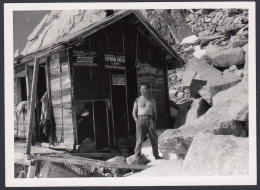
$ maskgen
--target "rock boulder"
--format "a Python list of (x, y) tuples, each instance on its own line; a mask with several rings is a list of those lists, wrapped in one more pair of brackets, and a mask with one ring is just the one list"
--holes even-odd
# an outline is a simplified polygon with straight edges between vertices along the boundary
[(245, 56), (243, 51), (242, 48), (238, 47), (234, 48), (224, 48), (216, 46), (210, 45), (212, 46), (207, 46), (207, 54), (211, 59), (213, 65), (217, 67), (229, 67), (233, 65), (240, 65), (244, 63), (245, 61)]
[[(113, 175), (113, 176), (118, 177), (120, 177), (124, 175), (127, 171), (126, 169), (109, 168), (108, 168)], [(127, 164), (127, 163), (125, 158), (120, 156), (117, 156), (108, 160), (107, 161), (107, 162), (112, 163), (123, 164)]]
[(237, 76), (237, 75), (230, 72), (226, 72), (220, 77), (214, 77), (209, 80), (208, 79), (207, 85), (203, 86), (202, 89), (198, 92), (202, 98), (206, 100), (209, 104), (211, 104), (212, 98), (219, 92), (227, 89), (235, 85), (241, 81), (241, 78)]
[(183, 81), (182, 83), (184, 87), (186, 86), (190, 86), (193, 79), (205, 81), (207, 81), (213, 77), (221, 77), (222, 73), (218, 70), (205, 62), (203, 60), (196, 58), (194, 58), (188, 61), (188, 65), (184, 73), (183, 74)]
[(248, 138), (229, 136), (231, 135), (216, 135), (203, 133), (199, 133), (194, 139), (187, 154), (183, 163), (182, 170), (182, 175), (192, 175), (196, 176), (200, 175), (207, 176), (229, 176), (244, 175), (248, 175), (249, 171), (249, 149)]

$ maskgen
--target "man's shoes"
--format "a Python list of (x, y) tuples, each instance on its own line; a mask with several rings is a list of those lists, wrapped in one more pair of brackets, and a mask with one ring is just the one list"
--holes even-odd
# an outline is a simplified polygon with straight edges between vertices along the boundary
[(159, 156), (155, 156), (156, 161), (158, 159), (163, 159), (163, 158)]

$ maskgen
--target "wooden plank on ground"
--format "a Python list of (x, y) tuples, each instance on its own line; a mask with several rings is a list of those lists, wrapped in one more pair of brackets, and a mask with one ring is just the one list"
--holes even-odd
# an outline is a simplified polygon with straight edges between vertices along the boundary
[(41, 160), (48, 161), (56, 163), (65, 163), (75, 165), (91, 166), (95, 168), (105, 167), (106, 168), (113, 168), (124, 169), (143, 170), (148, 168), (152, 166), (142, 165), (124, 164), (113, 163), (109, 163), (104, 161), (90, 159), (81, 157), (62, 154), (57, 155), (56, 153), (56, 155), (40, 156), (37, 155), (35, 158), (37, 160)]
[(75, 156), (87, 158), (111, 158), (117, 156), (115, 153), (70, 153), (70, 155)]

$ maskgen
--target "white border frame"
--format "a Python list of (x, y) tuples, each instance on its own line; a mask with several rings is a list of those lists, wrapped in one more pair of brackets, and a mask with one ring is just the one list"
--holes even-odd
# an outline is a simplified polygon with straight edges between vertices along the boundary
[[(24, 187), (33, 186), (37, 187), (64, 186), (162, 186), (215, 185), (256, 185), (257, 181), (257, 177), (256, 140), (256, 56), (256, 39), (255, 26), (256, 22), (255, 13), (255, 2), (169, 2), (165, 3), (161, 2), (147, 3), (131, 2), (133, 3), (4, 3), (4, 46), (5, 100), (5, 168), (6, 166), (5, 181), (7, 187)], [(248, 52), (249, 70), (249, 108), (250, 112), (249, 117), (249, 124), (250, 128), (249, 133), (249, 176), (222, 176), (182, 177), (160, 177), (138, 178), (112, 178), (108, 177), (100, 178), (72, 178), (68, 179), (66, 178), (44, 179), (40, 178), (26, 179), (14, 179), (14, 138), (13, 134), (14, 126), (14, 112), (13, 107), (14, 103), (13, 98), (13, 24), (13, 11), (44, 10), (60, 10), (105, 9), (177, 9), (226, 8), (236, 8), (249, 9), (249, 48)]]

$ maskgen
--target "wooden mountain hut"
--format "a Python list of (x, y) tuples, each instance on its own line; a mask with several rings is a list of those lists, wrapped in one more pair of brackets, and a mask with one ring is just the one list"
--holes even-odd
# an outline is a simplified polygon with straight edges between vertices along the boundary
[[(149, 83), (152, 97), (156, 99), (158, 114), (157, 128), (169, 128), (169, 101), (167, 77), (168, 67), (174, 68), (181, 67), (183, 63), (176, 53), (155, 31), (148, 23), (139, 11), (128, 10), (113, 14), (100, 21), (70, 35), (65, 36), (55, 42), (26, 55), (16, 57), (14, 65), (14, 94), (16, 111), (14, 127), (15, 137), (22, 138), (32, 138), (32, 142), (42, 142), (55, 143), (66, 148), (74, 148), (87, 138), (92, 139), (98, 148), (111, 147), (115, 146), (119, 138), (135, 134), (135, 123), (132, 117), (132, 111), (134, 100), (139, 94), (140, 82)], [(47, 109), (49, 116), (49, 129), (45, 123), (41, 123), (41, 113), (43, 109)], [(87, 115), (86, 119), (80, 118), (83, 113)], [(27, 131), (31, 126), (31, 132)], [(47, 99), (45, 103), (43, 96)]]

